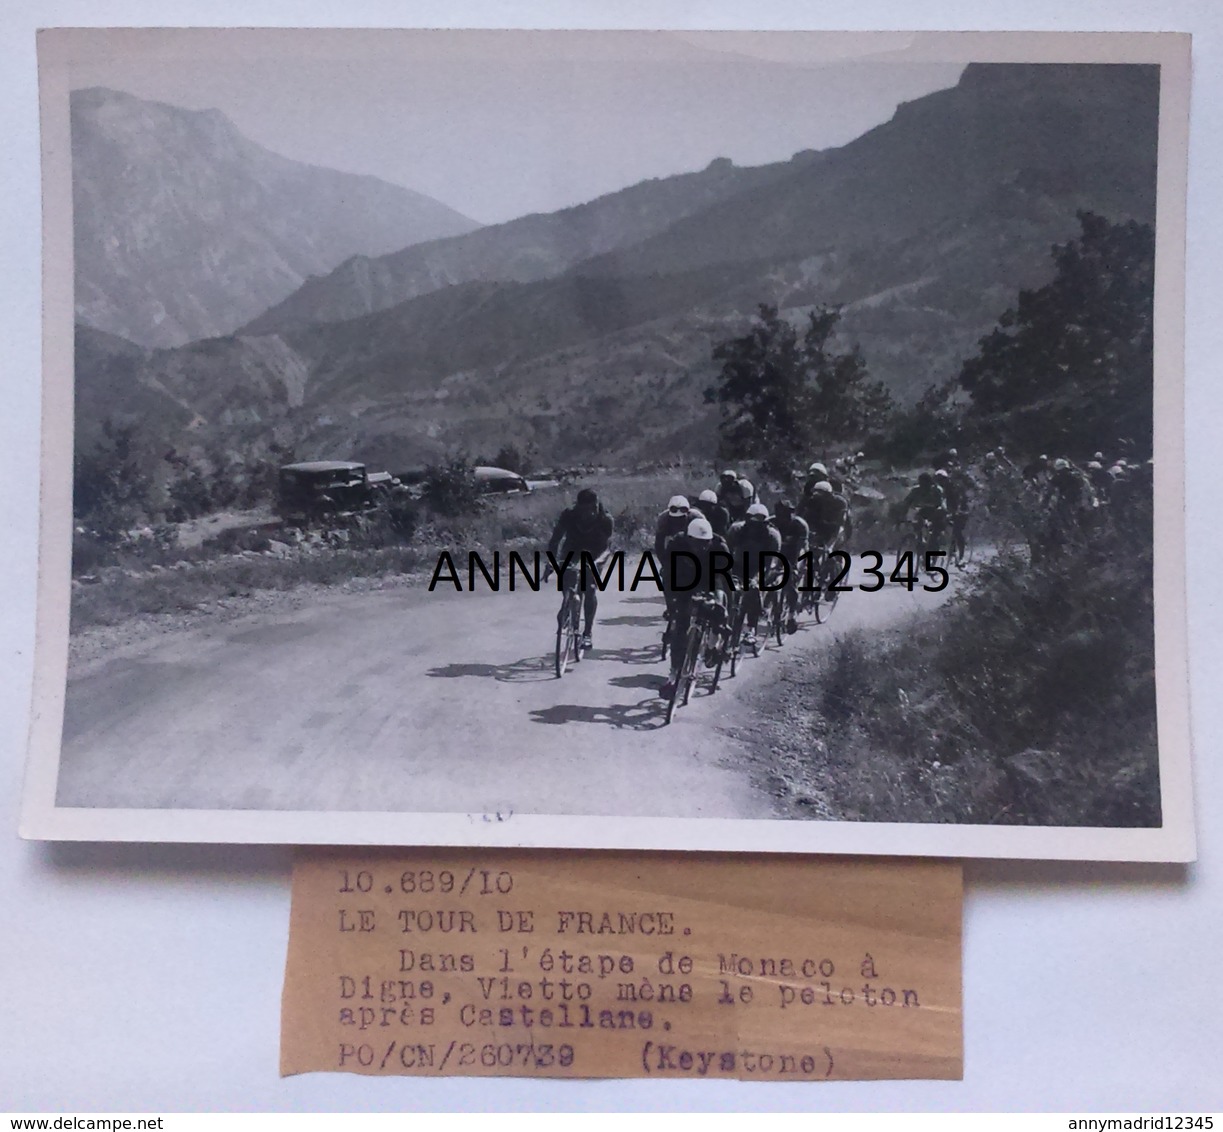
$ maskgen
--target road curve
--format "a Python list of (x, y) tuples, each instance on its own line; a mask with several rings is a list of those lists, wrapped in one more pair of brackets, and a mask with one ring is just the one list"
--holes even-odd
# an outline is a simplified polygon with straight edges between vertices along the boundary
[(656, 691), (666, 676), (658, 657), (662, 601), (654, 591), (603, 594), (593, 651), (559, 681), (553, 671), (556, 590), (461, 593), (412, 587), (330, 596), (305, 608), (163, 635), (89, 664), (69, 677), (57, 805), (87, 807), (559, 814), (574, 815), (760, 818), (779, 816), (769, 796), (753, 781), (744, 745), (728, 733), (747, 722), (742, 692), (776, 671), (792, 651), (818, 649), (850, 627), (887, 625), (945, 598), (889, 584), (881, 593), (847, 593), (827, 626), (810, 625), (746, 665), (712, 697), (701, 689), (668, 727)]

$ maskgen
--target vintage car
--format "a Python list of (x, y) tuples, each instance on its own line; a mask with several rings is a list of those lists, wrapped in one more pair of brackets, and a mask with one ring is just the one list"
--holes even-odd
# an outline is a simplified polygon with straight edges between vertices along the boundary
[(348, 461), (310, 461), (282, 466), (279, 471), (277, 507), (277, 514), (287, 522), (306, 524), (322, 519), (350, 516), (370, 510), (375, 504), (374, 493), (364, 464)]
[(472, 470), (476, 482), (477, 490), (480, 494), (505, 494), (526, 493), (531, 491), (531, 487), (524, 477), (512, 471), (492, 466), (476, 466)]

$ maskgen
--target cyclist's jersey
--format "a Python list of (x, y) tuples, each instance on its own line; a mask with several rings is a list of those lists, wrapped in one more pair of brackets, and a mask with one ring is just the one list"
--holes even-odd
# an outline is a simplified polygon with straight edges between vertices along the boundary
[(966, 474), (955, 470), (942, 486), (945, 496), (948, 511), (955, 515), (965, 514), (968, 510), (973, 486)]
[(1097, 502), (1090, 482), (1086, 474), (1075, 468), (1071, 467), (1056, 472), (1051, 476), (1045, 498), (1046, 504), (1055, 497), (1059, 506), (1070, 508), (1093, 507)]
[[(662, 568), (665, 589), (679, 598), (690, 597), (697, 592), (708, 593), (712, 582), (711, 558), (715, 551), (724, 556), (712, 565), (726, 568), (730, 551), (726, 541), (717, 535), (705, 542), (690, 538), (685, 531), (668, 538), (664, 548)], [(685, 556), (673, 557), (680, 551), (696, 557), (697, 563)], [(724, 589), (725, 580), (720, 578), (715, 585)], [(674, 572), (671, 564), (674, 557)]]
[(788, 520), (776, 519), (774, 524), (781, 538), (781, 551), (788, 559), (793, 570), (798, 557), (809, 550), (810, 536), (810, 528), (806, 521), (798, 515), (792, 515)]
[(740, 479), (729, 485), (720, 481), (716, 490), (719, 503), (726, 508), (729, 516), (732, 520), (741, 519), (745, 514), (747, 509), (756, 499), (756, 494), (754, 490), (748, 491), (745, 486), (748, 481)]
[(668, 510), (664, 510), (657, 516), (654, 541), (654, 553), (657, 559), (663, 556), (666, 542), (675, 535), (686, 531), (693, 517), (690, 513), (674, 515)]
[(584, 552), (596, 558), (608, 550), (614, 526), (612, 518), (601, 505), (593, 509), (575, 506), (564, 510), (559, 517), (548, 545), (548, 551), (555, 556), (561, 553), (575, 555), (575, 562)]
[(813, 491), (804, 500), (802, 506), (802, 517), (808, 523), (814, 542), (823, 545), (828, 545), (838, 537), (847, 522), (848, 514), (848, 504), (844, 497), (835, 493)]
[(725, 538), (731, 524), (731, 519), (728, 510), (720, 503), (698, 502), (692, 505), (692, 513), (698, 512), (708, 520), (716, 536)]
[[(727, 541), (735, 557), (734, 569), (736, 576), (742, 581), (757, 579), (760, 571), (760, 552), (767, 551), (777, 554), (781, 552), (781, 535), (771, 524), (758, 520), (742, 520), (733, 524), (729, 531)], [(765, 563), (770, 568), (778, 567), (777, 559), (766, 559)]]
[(907, 515), (910, 510), (917, 510), (924, 519), (941, 519), (947, 512), (947, 499), (941, 487), (937, 483), (926, 487), (919, 484), (910, 491), (902, 503), (902, 513)]
[(1114, 481), (1105, 468), (1091, 469), (1090, 476), (1092, 486), (1099, 498), (1108, 499), (1109, 491)]

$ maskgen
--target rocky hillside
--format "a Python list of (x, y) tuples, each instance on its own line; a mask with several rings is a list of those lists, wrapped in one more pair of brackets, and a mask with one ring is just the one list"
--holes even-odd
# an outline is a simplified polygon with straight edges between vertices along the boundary
[[(843, 304), (842, 344), (859, 341), (871, 370), (904, 401), (953, 374), (1022, 288), (1043, 284), (1051, 274), (1050, 246), (1078, 234), (1077, 209), (1090, 209), (1113, 220), (1153, 221), (1158, 78), (1154, 69), (1129, 66), (978, 65), (967, 68), (959, 85), (900, 107), (894, 118), (848, 145), (759, 170), (725, 168), (632, 189), (584, 207), (589, 221), (603, 208), (622, 210), (605, 241), (619, 232), (619, 245), (567, 265), (566, 258), (597, 246), (592, 221), (578, 239), (572, 210), (424, 246), (365, 266), (384, 275), (390, 289), (346, 289), (351, 263), (251, 325), (264, 331), (153, 353), (143, 362), (137, 384), (154, 385), (199, 410), (195, 428), (235, 437), (238, 429), (291, 428), (299, 455), (361, 458), (390, 465), (419, 463), (448, 451), (492, 452), (507, 442), (532, 451), (542, 464), (572, 459), (617, 461), (713, 453), (716, 417), (701, 395), (713, 377), (712, 344), (742, 330), (758, 302), (774, 302), (796, 317), (822, 301)], [(387, 264), (444, 264), (457, 272), (441, 286), (355, 318), (333, 321), (324, 312), (378, 307), (411, 274)], [(662, 186), (672, 197), (670, 223), (632, 242), (626, 235), (657, 227), (659, 212), (635, 227), (625, 203)], [(534, 262), (545, 277), (522, 279), (528, 250), (548, 247)], [(483, 278), (473, 246), (483, 239), (490, 257)], [(683, 184), (704, 199), (681, 204)], [(304, 309), (317, 312), (308, 326), (295, 321)]]
[(301, 286), (309, 277), (327, 272), (356, 253), (379, 254), (425, 240), (468, 232), (478, 225), (433, 199), (377, 179), (311, 166), (281, 157), (244, 138), (219, 111), (188, 111), (101, 88), (73, 91), (71, 102), (77, 320), (145, 346), (172, 346), (200, 338), (229, 333)]
[(383, 257), (355, 256), (324, 277), (308, 280), (299, 290), (246, 326), (243, 334), (279, 333), (319, 322), (332, 322), (374, 313), (446, 286), (476, 281), (531, 282), (554, 277), (591, 258), (637, 244), (664, 231), (682, 219), (786, 176), (794, 166), (812, 164), (819, 155), (805, 152), (788, 164), (741, 169), (725, 158), (715, 161), (703, 171), (647, 181), (574, 207), (549, 214), (532, 214), (461, 237), (420, 244)]

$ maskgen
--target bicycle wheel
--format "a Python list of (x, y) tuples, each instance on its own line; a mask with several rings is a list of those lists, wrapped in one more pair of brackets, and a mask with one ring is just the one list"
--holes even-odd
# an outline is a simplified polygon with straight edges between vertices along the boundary
[(666, 723), (670, 723), (678, 707), (684, 706), (688, 703), (695, 678), (696, 668), (703, 633), (697, 625), (691, 625), (688, 631), (681, 664), (673, 682), (673, 690), (667, 706)]
[(694, 624), (690, 629), (683, 668), (684, 676), (682, 705), (687, 706), (697, 678), (697, 672), (703, 647), (704, 635), (704, 628)]
[(730, 665), (729, 675), (733, 678), (736, 674), (738, 663), (741, 653), (741, 642), (742, 630), (745, 617), (745, 612), (741, 596), (736, 592), (731, 610), (729, 614), (731, 628), (727, 645)]
[(972, 561), (974, 553), (974, 544), (972, 539), (966, 531), (961, 533), (962, 547), (960, 552), (956, 558), (955, 565), (962, 568)]
[(900, 565), (906, 554), (910, 556), (911, 572), (915, 577), (919, 570), (921, 541), (918, 535), (911, 530), (903, 535), (898, 544), (896, 552), (893, 575), (899, 570)]
[(571, 657), (574, 664), (578, 663), (582, 660), (584, 653), (582, 645), (581, 621), (582, 613), (582, 599), (580, 594), (575, 590), (570, 600), (570, 643)]
[(580, 605), (578, 595), (574, 593), (565, 595), (558, 619), (555, 662), (556, 678), (562, 678), (571, 660), (576, 663), (580, 658), (579, 648), (578, 619), (580, 615)]
[(728, 656), (729, 631), (724, 623), (720, 628), (711, 631), (711, 635), (716, 636), (717, 659), (714, 665), (710, 689), (710, 694), (715, 693), (718, 689), (721, 673)]
[(779, 647), (784, 643), (785, 602), (782, 591), (772, 591), (768, 596), (768, 603), (767, 610), (768, 618), (767, 622), (769, 635), (773, 637)]
[(555, 672), (558, 679), (563, 677), (568, 666), (571, 644), (570, 622), (572, 613), (570, 603), (566, 600), (563, 605), (558, 620), (555, 651)]

